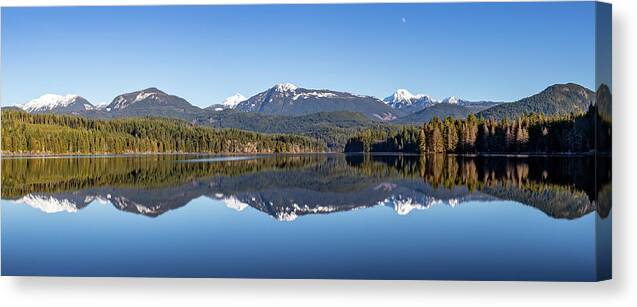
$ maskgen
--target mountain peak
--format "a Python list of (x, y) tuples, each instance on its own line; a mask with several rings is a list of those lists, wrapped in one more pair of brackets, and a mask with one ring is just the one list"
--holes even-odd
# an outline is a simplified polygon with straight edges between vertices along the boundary
[(402, 103), (403, 104), (412, 104), (415, 100), (420, 98), (424, 96), (420, 94), (414, 95), (406, 89), (397, 89), (393, 94), (385, 98), (384, 101), (385, 101), (392, 104)]
[(592, 93), (590, 90), (578, 84), (572, 83), (567, 83), (565, 84), (554, 84), (550, 86), (549, 86), (542, 92), (553, 91), (557, 91), (565, 93), (568, 92), (572, 92), (579, 93), (584, 96), (586, 96)]
[(138, 105), (141, 101), (141, 105), (150, 106), (150, 105), (159, 106), (166, 106), (170, 105), (177, 106), (181, 109), (193, 107), (189, 103), (182, 98), (172, 95), (170, 95), (154, 87), (150, 87), (145, 89), (120, 95), (114, 98), (112, 102), (105, 108), (108, 111), (125, 109), (133, 105)]
[(155, 87), (151, 87), (149, 88), (126, 94), (120, 95), (114, 99), (107, 109), (122, 109), (127, 107), (137, 102), (147, 100), (156, 100), (160, 98), (158, 97), (166, 94)]
[(397, 89), (393, 94), (383, 99), (384, 102), (394, 108), (400, 108), (414, 105), (418, 104), (423, 106), (430, 105), (436, 102), (434, 99), (427, 95), (421, 94), (413, 94), (406, 89)]
[(394, 95), (403, 96), (412, 97), (413, 95), (406, 89), (397, 89), (394, 94)]
[(78, 95), (71, 94), (67, 95), (45, 94), (37, 98), (18, 106), (19, 107), (28, 112), (38, 112), (51, 111), (57, 109), (71, 107), (76, 104), (78, 108), (82, 108), (86, 110), (93, 108), (93, 105)]
[(290, 91), (291, 92), (295, 91), (298, 87), (295, 85), (291, 83), (280, 83), (273, 86), (273, 88), (274, 90), (280, 92), (286, 92)]
[(578, 112), (586, 112), (587, 108), (596, 101), (596, 95), (593, 91), (575, 83), (567, 83), (565, 84), (554, 84), (547, 87), (543, 91), (524, 98), (487, 109), (477, 114), (477, 116), (481, 116), (485, 118), (493, 118), (497, 119), (506, 118), (514, 118), (524, 114), (537, 113), (542, 113), (546, 115), (563, 114), (568, 114)]
[(237, 104), (236, 110), (244, 112), (255, 112), (274, 115), (295, 116), (324, 112), (332, 112), (345, 111), (360, 112), (369, 118), (376, 120), (388, 120), (396, 118), (401, 112), (397, 112), (385, 103), (375, 97), (356, 95), (346, 92), (342, 92), (325, 89), (312, 89), (299, 87), (290, 83), (279, 83)]
[(458, 104), (459, 100), (458, 98), (454, 96), (450, 96), (442, 100), (442, 103), (454, 104)]
[(239, 93), (237, 93), (233, 95), (226, 98), (222, 103), (223, 106), (229, 108), (234, 108), (241, 102), (246, 100), (246, 97)]
[(150, 87), (148, 88), (140, 91), (143, 92), (149, 92), (165, 94), (166, 93), (162, 91), (155, 87)]

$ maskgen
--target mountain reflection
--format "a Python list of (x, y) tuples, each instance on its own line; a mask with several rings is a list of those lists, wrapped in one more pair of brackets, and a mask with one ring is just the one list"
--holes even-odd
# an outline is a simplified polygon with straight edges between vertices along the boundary
[[(610, 173), (594, 173), (595, 159), (588, 157), (540, 157), (528, 158), (432, 156), (307, 155), (262, 156), (250, 159), (208, 160), (193, 156), (174, 156), (164, 155), (123, 157), (4, 159), (2, 165), (2, 198), (31, 206), (47, 213), (76, 212), (95, 202), (110, 204), (122, 211), (154, 217), (181, 207), (202, 196), (220, 201), (226, 206), (240, 212), (250, 207), (283, 221), (290, 221), (305, 215), (326, 214), (380, 206), (390, 207), (398, 214), (403, 215), (437, 206), (458, 206), (470, 201), (512, 200), (537, 209), (554, 218), (574, 219), (596, 210), (601, 217), (606, 217), (610, 210)], [(605, 159), (598, 159), (598, 165), (604, 166)]]

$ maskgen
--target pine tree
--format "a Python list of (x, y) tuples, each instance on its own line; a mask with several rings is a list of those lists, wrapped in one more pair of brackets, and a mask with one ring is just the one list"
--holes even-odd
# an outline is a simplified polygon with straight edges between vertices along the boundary
[(421, 153), (425, 153), (427, 152), (426, 141), (426, 136), (425, 132), (426, 126), (422, 125), (424, 126), (419, 129), (418, 148), (419, 152)]
[(456, 128), (456, 122), (450, 117), (446, 117), (444, 124), (444, 131), (443, 133), (445, 141), (445, 151), (451, 153), (456, 152), (457, 147), (458, 143), (458, 134)]

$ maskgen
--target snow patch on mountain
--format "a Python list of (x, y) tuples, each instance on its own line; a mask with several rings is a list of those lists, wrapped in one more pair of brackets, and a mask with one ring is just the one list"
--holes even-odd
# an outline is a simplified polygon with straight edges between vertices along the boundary
[(327, 92), (318, 92), (314, 91), (314, 92), (303, 93), (294, 95), (292, 99), (292, 100), (296, 100), (300, 98), (302, 99), (317, 98), (328, 98), (337, 97), (337, 95), (333, 93)]
[(275, 219), (279, 221), (280, 221), (290, 222), (295, 220), (299, 217), (298, 216), (295, 212), (277, 212), (275, 215)]
[(149, 98), (157, 98), (157, 93), (153, 92), (140, 92), (136, 97), (132, 103), (142, 101)]
[(136, 92), (124, 94), (117, 96), (113, 101), (106, 109), (119, 110), (124, 109), (138, 102), (150, 100), (157, 102), (161, 102), (166, 100), (167, 95), (163, 92), (156, 88), (150, 88)]
[(379, 202), (380, 205), (388, 206), (393, 208), (395, 212), (399, 215), (406, 215), (415, 210), (425, 210), (438, 205), (446, 205), (452, 208), (456, 207), (459, 203), (459, 199), (448, 199), (446, 202), (441, 199), (439, 199), (432, 197), (426, 197), (419, 201), (414, 198), (410, 197), (404, 197), (401, 195), (394, 195), (384, 200)]
[(393, 204), (395, 212), (399, 215), (405, 215), (409, 214), (412, 210), (424, 210), (429, 208), (437, 202), (425, 204), (417, 203), (414, 199), (410, 198), (395, 200)]
[(298, 87), (295, 85), (291, 83), (278, 83), (280, 84), (276, 84), (273, 88), (275, 91), (282, 92), (294, 92)]
[(411, 104), (415, 99), (419, 99), (425, 95), (419, 94), (414, 95), (406, 89), (397, 89), (392, 95), (385, 98), (385, 101), (390, 103), (393, 104)]
[(109, 110), (111, 109), (107, 110), (107, 108), (110, 103), (108, 102), (99, 102), (101, 103), (96, 103), (93, 108), (95, 110), (104, 110), (111, 111)]
[(428, 95), (422, 94), (413, 94), (406, 89), (398, 89), (391, 95), (382, 100), (384, 102), (394, 108), (398, 108), (398, 109), (418, 104), (426, 105), (429, 104), (437, 103), (438, 101)]
[(239, 93), (235, 93), (237, 94), (228, 97), (221, 103), (224, 107), (233, 109), (234, 108), (240, 103), (248, 99), (241, 94)]
[(459, 103), (459, 99), (453, 96), (449, 97), (448, 97), (442, 100), (442, 103), (454, 104), (458, 104)]
[(292, 203), (292, 207), (285, 211), (280, 212), (276, 212), (274, 218), (279, 221), (284, 221), (288, 222), (296, 220), (300, 215), (311, 214), (336, 212), (339, 208), (332, 206), (310, 206), (306, 204), (300, 205), (296, 203)]
[(29, 206), (40, 210), (46, 213), (51, 213), (66, 212), (73, 213), (78, 211), (77, 204), (73, 203), (73, 202), (66, 199), (58, 199), (51, 196), (38, 195), (29, 194), (13, 202), (21, 204), (25, 204)]
[(240, 212), (247, 208), (249, 205), (245, 203), (240, 201), (239, 199), (234, 196), (229, 196), (231, 197), (223, 198), (222, 201), (226, 207), (237, 211)]
[(112, 205), (120, 210), (125, 211), (129, 211), (151, 216), (160, 214), (161, 210), (161, 205), (146, 205), (132, 200), (126, 197), (121, 196), (109, 198)]
[[(67, 107), (82, 97), (72, 94), (67, 95), (45, 94), (38, 98), (17, 106), (28, 112), (47, 111), (62, 107)], [(84, 107), (85, 109), (89, 109), (93, 107), (85, 102)]]
[(397, 118), (394, 114), (389, 113), (385, 113), (379, 114), (375, 113), (372, 115), (382, 121), (389, 121), (393, 120)]
[(114, 103), (113, 105), (112, 103), (112, 107), (106, 109), (121, 109), (125, 108), (128, 104), (127, 105), (127, 100), (124, 96), (121, 96), (117, 97)]

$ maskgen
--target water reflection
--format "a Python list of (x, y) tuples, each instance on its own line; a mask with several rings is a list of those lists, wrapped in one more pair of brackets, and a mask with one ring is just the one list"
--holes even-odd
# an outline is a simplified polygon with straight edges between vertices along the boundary
[[(391, 207), (398, 215), (406, 215), (416, 210), (424, 210), (434, 206), (457, 206), (473, 201), (512, 200), (540, 210), (550, 217), (562, 219), (574, 219), (595, 211), (602, 217), (608, 216), (610, 209), (610, 173), (595, 173), (594, 159), (586, 157), (539, 157), (517, 158), (491, 157), (464, 157), (437, 155), (425, 156), (314, 155), (246, 157), (225, 159), (190, 156), (166, 156), (149, 156), (45, 159), (41, 158), (19, 159), (4, 159), (2, 165), (2, 198), (33, 207), (47, 213), (76, 212), (95, 202), (110, 204), (122, 211), (153, 217), (184, 206), (201, 196), (222, 201), (228, 207), (242, 212), (249, 206), (281, 221), (291, 221), (305, 215), (327, 214), (379, 206)], [(598, 160), (598, 165), (606, 163), (604, 159)]]

